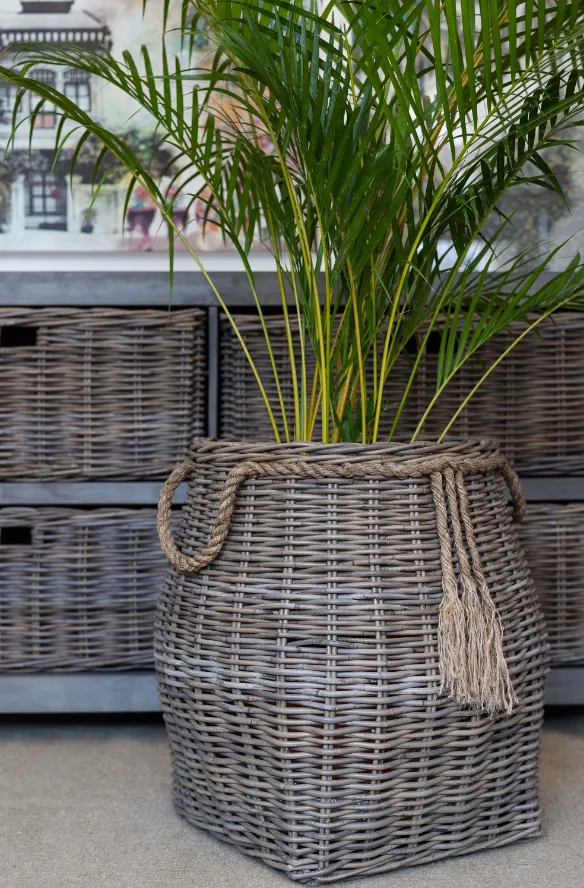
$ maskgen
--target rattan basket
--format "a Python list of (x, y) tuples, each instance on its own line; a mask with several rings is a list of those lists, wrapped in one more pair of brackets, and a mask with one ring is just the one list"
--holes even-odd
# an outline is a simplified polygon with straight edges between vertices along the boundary
[(96, 510), (88, 511), (46, 508), (6, 508), (0, 510), (0, 672), (116, 670), (150, 667), (153, 661), (152, 644), (155, 602), (164, 578), (164, 558), (157, 543), (155, 511), (151, 509), (137, 510)]
[[(323, 883), (430, 861), (539, 834), (537, 772), (546, 650), (540, 613), (523, 554), (507, 508), (501, 472), (517, 487), (494, 445), (486, 441), (439, 445), (285, 445), (205, 441), (194, 444), (188, 462), (167, 481), (159, 508), (160, 540), (175, 566), (159, 601), (155, 634), (155, 654), (160, 696), (172, 751), (175, 805), (186, 819), (300, 881)], [(488, 643), (484, 631), (488, 603), (496, 606), (504, 633), (496, 671), (498, 689), (511, 680), (518, 702), (485, 711), (484, 687), (492, 680), (491, 641), (497, 634), (494, 609)], [(172, 541), (167, 524), (173, 489), (190, 474), (190, 488), (181, 523), (180, 549)], [(453, 614), (463, 614), (463, 647), (453, 656)], [(473, 670), (478, 691), (460, 692)]]
[[(530, 333), (505, 359), (482, 386), (451, 429), (457, 438), (489, 435), (499, 440), (503, 451), (519, 472), (534, 475), (584, 475), (584, 312), (562, 312), (541, 323), (538, 333)], [(220, 428), (222, 437), (247, 440), (266, 440), (274, 436), (253, 374), (227, 319), (222, 317), (221, 384)], [(480, 361), (469, 363), (448, 385), (424, 427), (424, 436), (435, 440), (484, 371), (484, 367), (500, 354), (511, 340), (508, 334), (497, 337), (483, 348)], [(398, 429), (398, 438), (405, 441), (410, 437), (434, 393), (437, 355), (432, 353), (432, 340), (430, 350), (420, 366)], [(261, 327), (256, 315), (240, 315), (237, 321), (273, 403), (277, 404), (277, 393)], [(273, 315), (267, 319), (289, 415), (293, 417), (291, 373), (282, 317)], [(386, 394), (387, 404), (397, 403), (410, 371), (409, 365), (404, 359), (393, 371)], [(380, 439), (392, 423), (389, 414), (382, 418)], [(526, 327), (518, 323), (512, 328), (515, 335)], [(309, 379), (315, 362), (312, 358)]]
[(527, 508), (526, 519), (520, 530), (520, 537), (525, 550), (544, 614), (549, 637), (551, 664), (556, 665), (584, 663), (584, 504), (545, 504), (531, 505)]
[(184, 458), (193, 437), (204, 433), (205, 373), (205, 316), (201, 310), (37, 309), (0, 308), (0, 479), (109, 478), (164, 477), (177, 461)]

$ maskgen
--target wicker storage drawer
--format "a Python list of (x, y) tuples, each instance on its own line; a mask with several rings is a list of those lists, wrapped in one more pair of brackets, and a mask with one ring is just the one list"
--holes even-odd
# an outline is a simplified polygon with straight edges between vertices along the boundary
[(0, 309), (0, 479), (109, 478), (140, 478), (164, 476), (185, 455), (192, 438), (204, 433), (205, 369), (205, 314), (199, 309), (180, 310), (48, 309)]
[[(273, 430), (261, 395), (249, 363), (226, 316), (220, 315), (221, 348), (220, 353), (220, 407), (219, 428), (221, 437), (245, 440), (273, 440)], [(277, 390), (259, 319), (254, 315), (235, 315), (238, 328), (243, 336), (262, 379), (263, 384), (272, 404), (278, 405)], [(288, 417), (293, 418), (293, 394), (292, 379), (283, 319), (277, 315), (266, 318)], [(278, 409), (274, 413), (282, 435), (283, 425)]]
[(561, 505), (557, 504), (528, 505), (526, 518), (519, 531), (545, 617), (551, 650), (551, 665), (584, 663), (584, 504)]
[(5, 508), (0, 510), (0, 671), (76, 671), (144, 668), (153, 665), (152, 642), (155, 600), (164, 580), (165, 562), (157, 540), (155, 509), (77, 511), (58, 509)]
[[(584, 475), (584, 313), (563, 312), (542, 323), (538, 333), (529, 334), (494, 371), (453, 426), (451, 434), (459, 438), (494, 437), (500, 441), (502, 450), (518, 471), (533, 475)], [(252, 373), (227, 320), (222, 318), (221, 397), (221, 433), (223, 437), (262, 440), (272, 438), (271, 426)], [(484, 371), (478, 362), (470, 363), (457, 375), (436, 405), (424, 427), (422, 438), (435, 439), (464, 398)], [(435, 369), (437, 356), (430, 352), (422, 363), (398, 429), (397, 440), (408, 440), (435, 390)], [(241, 316), (237, 320), (273, 402), (277, 403), (276, 390), (260, 324), (256, 316)], [(282, 318), (276, 316), (266, 319), (273, 338), (275, 359), (281, 371), (283, 393), (292, 417), (292, 383)], [(387, 403), (395, 403), (409, 374), (409, 365), (404, 361), (395, 371), (386, 395)], [(502, 335), (497, 342), (489, 343), (482, 356), (485, 362), (492, 361), (510, 341)], [(382, 420), (382, 430), (389, 430), (390, 416)], [(517, 323), (515, 333), (525, 328)]]
[[(518, 472), (527, 475), (584, 475), (584, 312), (561, 312), (545, 320), (519, 343), (492, 373), (452, 428), (452, 434), (459, 437), (489, 436), (499, 440), (502, 450)], [(464, 368), (447, 391), (426, 428), (426, 433), (432, 437), (441, 430), (484, 371), (476, 361)], [(436, 356), (429, 354), (409, 408), (408, 429), (415, 427), (411, 419), (415, 413), (418, 417), (431, 398), (435, 387)], [(485, 364), (491, 364), (512, 340), (509, 334), (502, 334), (483, 348), (481, 356)], [(513, 335), (518, 335), (525, 330), (525, 324), (513, 325)]]

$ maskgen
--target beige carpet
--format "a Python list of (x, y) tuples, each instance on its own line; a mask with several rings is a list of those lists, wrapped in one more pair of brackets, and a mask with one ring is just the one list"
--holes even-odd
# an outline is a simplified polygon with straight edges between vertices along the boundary
[[(0, 888), (280, 888), (294, 883), (183, 823), (173, 812), (169, 794), (169, 762), (163, 729), (156, 724), (99, 726), (29, 724), (0, 727)], [(421, 888), (579, 888), (584, 885), (584, 716), (571, 715), (549, 718), (545, 730), (541, 779), (546, 832), (542, 839), (446, 862), (345, 883), (351, 888)]]

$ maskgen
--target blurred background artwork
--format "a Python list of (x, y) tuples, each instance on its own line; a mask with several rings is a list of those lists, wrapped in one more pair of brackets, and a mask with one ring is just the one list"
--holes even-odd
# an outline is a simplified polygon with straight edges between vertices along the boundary
[[(36, 118), (30, 151), (28, 118), (39, 101), (31, 95), (17, 110), (22, 121), (13, 145), (5, 152), (11, 130), (16, 90), (8, 83), (0, 85), (0, 252), (66, 252), (79, 251), (128, 252), (167, 251), (168, 235), (159, 212), (143, 189), (135, 189), (123, 220), (124, 204), (129, 177), (113, 156), (106, 157), (100, 168), (100, 177), (108, 170), (96, 201), (92, 205), (94, 164), (101, 148), (91, 137), (83, 146), (71, 179), (71, 163), (80, 134), (72, 133), (54, 169), (53, 155), (59, 118), (55, 108), (45, 105)], [(102, 47), (119, 56), (128, 47), (136, 56), (142, 43), (147, 46), (153, 59), (160, 58), (163, 0), (150, 0), (144, 16), (141, 0), (0, 0), (0, 44), (3, 66), (16, 63), (11, 47), (20, 41), (33, 42), (73, 43), (90, 48)], [(35, 70), (34, 76), (55, 86), (110, 129), (115, 129), (140, 156), (149, 153), (153, 172), (160, 177), (171, 156), (165, 150), (153, 150), (154, 132), (152, 120), (116, 89), (99, 83), (80, 70), (44, 67)], [(198, 250), (226, 250), (218, 228), (208, 224), (203, 238), (201, 226), (204, 210), (186, 194), (175, 198), (174, 213), (191, 245)], [(173, 28), (179, 23), (180, 3), (173, 4), (165, 43), (170, 53), (181, 53), (180, 41)], [(196, 55), (203, 60), (208, 48), (202, 38)]]
[[(30, 151), (28, 117), (38, 103), (32, 95), (18, 109), (22, 121), (13, 146), (4, 154), (12, 124), (16, 92), (10, 84), (0, 84), (0, 254), (93, 252), (114, 253), (167, 252), (168, 235), (158, 210), (142, 189), (135, 189), (124, 217), (124, 203), (129, 176), (111, 155), (100, 166), (100, 176), (108, 170), (96, 201), (92, 204), (94, 164), (101, 148), (95, 139), (85, 142), (71, 178), (71, 162), (80, 133), (73, 133), (53, 169), (53, 152), (59, 119), (55, 109), (45, 105), (37, 117)], [(0, 0), (0, 44), (2, 65), (15, 64), (11, 46), (20, 41), (66, 43), (110, 50), (118, 57), (128, 48), (137, 58), (141, 44), (146, 44), (153, 60), (161, 58), (161, 34), (164, 0), (148, 0), (145, 15), (142, 0)], [(546, 156), (570, 200), (570, 209), (551, 192), (523, 185), (508, 194), (500, 209), (509, 221), (501, 242), (505, 256), (541, 246), (541, 254), (570, 238), (550, 267), (554, 271), (576, 252), (584, 253), (584, 182), (581, 153), (561, 144)], [(99, 121), (120, 134), (141, 157), (148, 155), (153, 173), (161, 179), (171, 157), (166, 149), (154, 149), (154, 124), (147, 114), (138, 110), (127, 96), (78, 70), (46, 67), (37, 69), (34, 76), (56, 86)], [(234, 250), (225, 244), (202, 193), (197, 200), (191, 199), (187, 189), (174, 200), (174, 222), (178, 221), (191, 248), (216, 253)], [(169, 54), (182, 54), (178, 29), (182, 0), (171, 0), (166, 43)], [(194, 63), (203, 64), (211, 51), (203, 33), (198, 35)], [(498, 227), (503, 217), (493, 215), (487, 226)], [(185, 252), (185, 245), (176, 240), (176, 249)], [(452, 244), (444, 241), (443, 248), (446, 255)], [(262, 253), (260, 243), (253, 250)]]

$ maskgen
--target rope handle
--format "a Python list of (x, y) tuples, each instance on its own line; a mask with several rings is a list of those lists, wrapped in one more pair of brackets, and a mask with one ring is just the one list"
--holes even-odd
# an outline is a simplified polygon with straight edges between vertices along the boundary
[(178, 549), (172, 537), (171, 526), (172, 500), (178, 486), (192, 474), (195, 464), (188, 459), (173, 471), (162, 488), (158, 506), (157, 527), (162, 548), (170, 564), (182, 574), (193, 575), (211, 563), (221, 551), (231, 526), (238, 489), (245, 480), (254, 477), (364, 478), (394, 478), (404, 480), (429, 476), (449, 469), (465, 474), (500, 471), (509, 489), (513, 505), (513, 521), (523, 521), (526, 503), (518, 476), (502, 456), (462, 457), (446, 454), (400, 462), (381, 460), (364, 463), (342, 462), (338, 463), (318, 462), (311, 463), (304, 460), (278, 460), (261, 462), (247, 461), (241, 463), (229, 472), (221, 491), (216, 521), (207, 545), (195, 556), (186, 555)]

